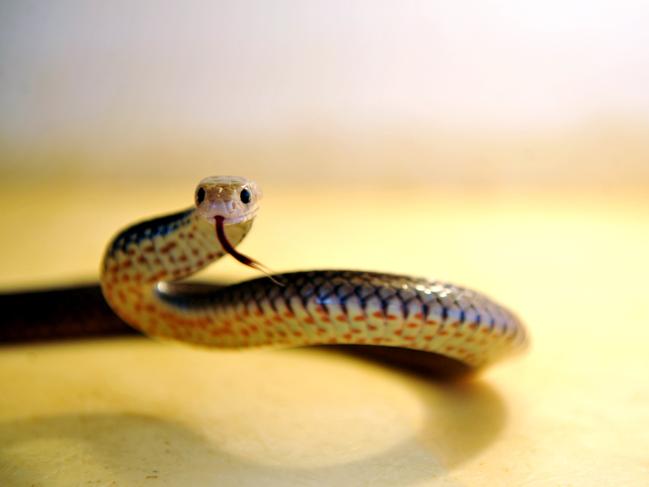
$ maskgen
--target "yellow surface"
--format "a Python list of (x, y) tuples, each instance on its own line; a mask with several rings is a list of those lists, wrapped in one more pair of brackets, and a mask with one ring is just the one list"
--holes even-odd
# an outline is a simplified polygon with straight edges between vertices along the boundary
[[(427, 188), (373, 190), (266, 187), (264, 207), (243, 250), (278, 271), (316, 267), (346, 267), (429, 275), (480, 289), (519, 312), (528, 325), (534, 342), (528, 354), (495, 366), (468, 383), (447, 385), (343, 354), (320, 350), (208, 351), (136, 338), (0, 348), (0, 485), (68, 486), (75, 485), (510, 485), (542, 486), (645, 485), (649, 482), (649, 309), (647, 290), (649, 271), (649, 198), (638, 192), (612, 194), (556, 192), (531, 195), (450, 191)], [(94, 279), (104, 242), (125, 222), (185, 205), (190, 200), (194, 181), (152, 187), (86, 184), (68, 185), (51, 182), (7, 185), (0, 194), (4, 214), (0, 256), (0, 285), (5, 289)], [(255, 274), (227, 261), (207, 271), (232, 279)]]

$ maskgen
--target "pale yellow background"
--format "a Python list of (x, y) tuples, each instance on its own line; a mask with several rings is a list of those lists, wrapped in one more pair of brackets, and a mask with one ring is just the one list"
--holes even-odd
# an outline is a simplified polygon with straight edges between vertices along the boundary
[[(533, 343), (528, 353), (487, 370), (467, 384), (444, 384), (346, 355), (318, 350), (225, 352), (201, 350), (136, 338), (0, 347), (0, 486), (143, 485), (479, 485), (576, 486), (649, 484), (649, 298), (649, 89), (649, 6), (637, 1), (326, 1), (67, 1), (55, 2), (5, 1), (0, 7), (0, 289), (13, 290), (95, 281), (103, 247), (114, 232), (130, 221), (189, 205), (196, 181), (211, 174), (239, 174), (256, 178), (265, 190), (262, 212), (242, 249), (277, 271), (343, 267), (431, 276), (480, 289), (517, 311), (528, 325)], [(227, 259), (203, 275), (237, 280), (257, 275)]]
[(649, 183), (649, 3), (635, 0), (324, 0), (165, 0), (61, 1), (46, 5), (24, 0), (5, 0), (0, 7), (0, 176), (135, 178), (200, 178), (213, 172), (254, 176), (265, 182), (381, 184), (484, 185), (490, 186)]

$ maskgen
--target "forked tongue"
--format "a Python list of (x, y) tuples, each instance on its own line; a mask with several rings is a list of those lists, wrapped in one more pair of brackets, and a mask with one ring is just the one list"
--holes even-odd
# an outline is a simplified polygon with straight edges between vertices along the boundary
[(274, 277), (271, 270), (261, 263), (237, 251), (227, 238), (225, 231), (225, 218), (218, 214), (215, 219), (216, 236), (223, 249), (230, 255), (238, 261), (243, 264), (259, 271), (266, 275), (270, 279), (277, 284), (283, 286), (284, 284)]

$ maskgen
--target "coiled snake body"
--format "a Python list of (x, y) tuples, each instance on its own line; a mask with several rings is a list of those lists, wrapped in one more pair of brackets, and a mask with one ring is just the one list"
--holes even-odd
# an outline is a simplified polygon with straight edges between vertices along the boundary
[(189, 276), (228, 253), (249, 265), (261, 267), (257, 262), (238, 253), (234, 248), (248, 234), (257, 211), (260, 192), (254, 182), (239, 177), (214, 177), (204, 179), (197, 188), (195, 207), (133, 225), (117, 235), (109, 245), (102, 264), (101, 285), (106, 301), (123, 320), (149, 335), (216, 347), (245, 347), (269, 345), (292, 346), (323, 344), (379, 345), (419, 350), (443, 355), (473, 367), (483, 366), (525, 347), (526, 333), (521, 323), (513, 313), (478, 292), (438, 281), (383, 273), (327, 270), (290, 273), (264, 277), (222, 288), (207, 288), (187, 284), (173, 286), (173, 282)]

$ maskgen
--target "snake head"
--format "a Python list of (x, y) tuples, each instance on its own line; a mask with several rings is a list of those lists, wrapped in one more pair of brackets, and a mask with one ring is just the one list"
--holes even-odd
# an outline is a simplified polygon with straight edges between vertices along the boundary
[(255, 217), (258, 210), (261, 197), (261, 191), (255, 182), (242, 177), (232, 176), (213, 176), (202, 179), (195, 190), (195, 202), (198, 214), (212, 223), (218, 216), (223, 217), (224, 224), (234, 224), (248, 221)]

